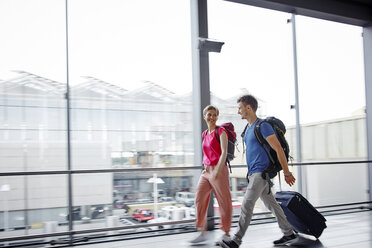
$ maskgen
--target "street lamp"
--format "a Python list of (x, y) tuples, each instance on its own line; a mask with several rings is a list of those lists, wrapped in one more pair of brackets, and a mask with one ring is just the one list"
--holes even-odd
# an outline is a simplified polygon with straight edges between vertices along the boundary
[(158, 216), (157, 206), (158, 196), (157, 184), (161, 184), (165, 182), (160, 178), (158, 178), (156, 173), (154, 173), (152, 178), (149, 178), (147, 181), (147, 183), (153, 183), (154, 197), (154, 218), (155, 220)]

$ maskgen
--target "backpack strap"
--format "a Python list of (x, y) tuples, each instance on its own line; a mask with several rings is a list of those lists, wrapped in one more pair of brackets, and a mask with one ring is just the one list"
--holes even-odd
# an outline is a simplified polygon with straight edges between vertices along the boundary
[(244, 139), (245, 133), (249, 125), (249, 123), (247, 123), (242, 133), (241, 134), (243, 149), (243, 153), (242, 154), (246, 153), (245, 152), (245, 144)]
[(269, 176), (270, 175), (266, 172), (267, 173), (263, 172), (262, 171), (262, 175), (261, 175), (263, 179), (267, 181), (269, 186), (269, 190), (268, 194), (272, 193), (271, 192), (271, 189), (274, 184), (273, 183)]
[(216, 126), (215, 132), (215, 136), (218, 142), (219, 144), (220, 142), (219, 131), (220, 127), (218, 126)]
[[(272, 164), (273, 163), (274, 165), (275, 161), (270, 152), (270, 149), (268, 144), (266, 140), (264, 139), (262, 134), (260, 130), (260, 125), (266, 120), (259, 119), (254, 128), (254, 133), (258, 142), (262, 145), (266, 152)], [(272, 193), (271, 192), (271, 188), (273, 185), (273, 183), (270, 178), (268, 173), (264, 171), (262, 174), (263, 179), (267, 181), (269, 186), (269, 190), (268, 194)], [(280, 174), (278, 171), (279, 179), (279, 184), (280, 182)]]
[(270, 153), (270, 149), (268, 144), (266, 140), (264, 139), (262, 134), (260, 130), (260, 124), (266, 120), (259, 119), (254, 128), (254, 133), (259, 143), (262, 145), (266, 152), (269, 158), (272, 163), (275, 163), (275, 161), (273, 157), (272, 157)]

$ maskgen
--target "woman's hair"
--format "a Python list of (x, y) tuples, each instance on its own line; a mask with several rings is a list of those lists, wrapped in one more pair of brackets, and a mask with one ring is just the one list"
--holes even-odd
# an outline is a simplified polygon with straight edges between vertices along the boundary
[(212, 105), (209, 105), (205, 107), (203, 111), (203, 116), (207, 114), (206, 113), (210, 110), (215, 110), (217, 114), (217, 117), (219, 115), (219, 111), (218, 108)]
[(244, 95), (239, 98), (238, 97), (237, 103), (241, 103), (240, 102), (245, 106), (250, 105), (253, 110), (253, 111), (257, 111), (258, 105), (258, 103), (255, 97), (251, 95)]

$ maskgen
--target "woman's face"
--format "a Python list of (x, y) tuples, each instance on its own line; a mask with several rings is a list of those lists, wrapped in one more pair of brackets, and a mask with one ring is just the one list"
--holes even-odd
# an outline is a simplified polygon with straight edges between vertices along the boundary
[(209, 127), (210, 126), (216, 125), (217, 119), (218, 121), (218, 116), (216, 110), (210, 109), (212, 110), (208, 110), (204, 116), (204, 119)]

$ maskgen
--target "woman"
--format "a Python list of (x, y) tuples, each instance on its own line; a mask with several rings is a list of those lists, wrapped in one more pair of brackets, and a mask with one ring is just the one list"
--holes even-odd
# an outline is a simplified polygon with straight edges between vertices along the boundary
[[(227, 147), (228, 140), (227, 133), (224, 128), (219, 128), (216, 124), (218, 119), (219, 111), (215, 106), (209, 105), (203, 111), (203, 116), (209, 128), (203, 132), (203, 142), (202, 146), (203, 150), (203, 159), (204, 169), (200, 177), (196, 193), (195, 203), (197, 219), (196, 220), (196, 226), (201, 231), (200, 235), (190, 242), (194, 244), (198, 244), (203, 243), (207, 240), (206, 235), (206, 218), (211, 192), (212, 189), (219, 205), (219, 210), (221, 217), (221, 223), (220, 227), (224, 234), (222, 239), (228, 239), (231, 226), (232, 212), (232, 205), (229, 182), (229, 176), (228, 169), (226, 165)], [(220, 142), (217, 140), (216, 135), (220, 136)]]

